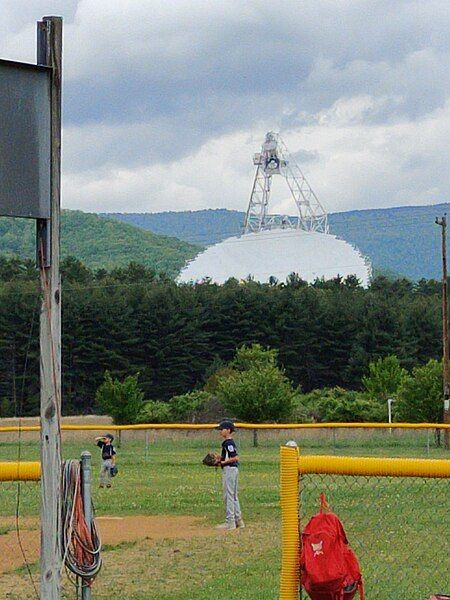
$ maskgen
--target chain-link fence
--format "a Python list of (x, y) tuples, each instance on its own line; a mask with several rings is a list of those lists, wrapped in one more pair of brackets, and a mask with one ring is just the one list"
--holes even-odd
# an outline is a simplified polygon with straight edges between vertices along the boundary
[[(39, 524), (40, 481), (0, 481), (0, 586), (2, 598), (36, 598), (39, 585), (39, 577), (35, 566), (39, 558), (40, 537)], [(0, 467), (0, 476), (4, 474)], [(3, 577), (10, 577), (8, 581)]]
[(435, 593), (450, 593), (450, 538), (448, 534), (450, 522), (450, 460), (364, 458), (328, 456), (300, 456), (296, 447), (281, 447), (281, 495), (283, 536), (280, 596), (281, 600), (295, 600), (299, 595), (306, 599), (307, 595), (299, 589), (299, 572), (300, 534), (310, 518), (320, 510), (320, 493), (325, 493), (331, 508), (342, 520), (351, 546), (359, 559), (366, 588), (366, 598), (381, 600), (425, 600)]
[[(425, 599), (435, 592), (450, 593), (450, 517), (450, 479), (332, 475), (301, 475), (300, 484), (300, 522), (302, 529), (313, 514), (318, 513), (320, 492), (324, 492), (332, 509), (342, 520), (351, 546), (359, 559), (368, 599), (386, 600)], [(302, 598), (309, 597), (303, 592)]]
[(2, 528), (2, 524), (15, 517), (17, 512), (22, 517), (30, 518), (39, 516), (40, 490), (40, 486), (39, 481), (0, 481), (0, 533), (6, 526), (5, 524)]

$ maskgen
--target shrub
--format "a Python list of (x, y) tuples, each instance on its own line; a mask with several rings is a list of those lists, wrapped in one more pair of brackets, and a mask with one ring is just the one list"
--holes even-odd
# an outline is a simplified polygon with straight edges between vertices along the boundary
[(385, 420), (385, 407), (378, 402), (369, 398), (360, 392), (353, 391), (349, 391), (339, 387), (312, 390), (310, 393), (299, 396), (298, 401), (300, 414), (306, 414), (305, 421), (324, 422), (381, 422)]
[(239, 371), (244, 371), (257, 368), (276, 367), (278, 356), (278, 351), (274, 349), (264, 348), (259, 344), (253, 344), (250, 346), (243, 346), (237, 349), (235, 356), (230, 366)]
[(114, 380), (108, 370), (104, 376), (104, 381), (98, 389), (96, 395), (96, 401), (99, 407), (107, 414), (111, 416), (115, 424), (129, 424), (135, 422), (142, 407), (144, 395), (138, 385), (138, 374), (126, 377), (123, 383), (116, 378)]
[(211, 394), (215, 394), (217, 391), (219, 379), (225, 378), (231, 375), (235, 372), (233, 368), (228, 366), (221, 366), (206, 379), (204, 387), (204, 391), (208, 392)]
[(275, 366), (266, 366), (235, 373), (220, 380), (218, 384), (218, 396), (224, 407), (236, 417), (250, 422), (281, 421), (288, 418), (292, 412), (294, 392), (290, 383), (282, 371)]
[(369, 375), (362, 377), (362, 384), (368, 395), (371, 399), (384, 403), (390, 398), (396, 398), (399, 389), (405, 379), (408, 375), (407, 371), (401, 367), (398, 359), (395, 355), (390, 355), (379, 359), (369, 364)]
[(442, 363), (435, 360), (430, 360), (426, 365), (413, 369), (412, 374), (403, 383), (399, 390), (398, 401), (394, 407), (396, 416), (400, 421), (437, 423), (442, 421), (443, 415), (443, 382)]
[(192, 422), (198, 421), (199, 414), (205, 407), (211, 398), (211, 394), (205, 391), (197, 390), (185, 394), (172, 397), (170, 401), (170, 408), (174, 421), (179, 422), (187, 421)]
[(137, 416), (137, 423), (170, 423), (174, 421), (172, 412), (169, 403), (160, 401), (146, 401)]

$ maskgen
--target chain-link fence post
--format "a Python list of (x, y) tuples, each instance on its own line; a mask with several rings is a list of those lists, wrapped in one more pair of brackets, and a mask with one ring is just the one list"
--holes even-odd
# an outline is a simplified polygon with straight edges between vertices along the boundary
[(297, 600), (299, 593), (299, 552), (300, 544), (299, 521), (299, 474), (298, 463), (299, 453), (298, 448), (291, 446), (282, 446), (280, 450), (280, 499), (282, 515), (282, 562), (280, 588), (280, 600)]
[(148, 460), (149, 454), (150, 436), (150, 431), (151, 430), (147, 429), (145, 431), (145, 459)]

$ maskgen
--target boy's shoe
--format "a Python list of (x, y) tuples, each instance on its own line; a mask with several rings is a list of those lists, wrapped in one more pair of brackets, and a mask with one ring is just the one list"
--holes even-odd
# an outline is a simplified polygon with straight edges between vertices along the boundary
[(106, 488), (107, 486), (107, 488), (111, 488), (111, 484), (107, 484)]
[(100, 483), (99, 488), (104, 488), (105, 487), (102, 483), (101, 485)]
[(237, 528), (236, 523), (234, 522), (226, 522), (216, 526), (215, 528), (221, 530), (233, 530)]
[(245, 524), (242, 518), (237, 520), (236, 521), (236, 527), (239, 528), (245, 528)]

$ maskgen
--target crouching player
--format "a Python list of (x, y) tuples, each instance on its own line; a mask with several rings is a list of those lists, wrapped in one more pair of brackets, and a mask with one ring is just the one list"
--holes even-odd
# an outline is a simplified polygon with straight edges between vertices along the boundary
[(223, 496), (226, 510), (226, 522), (216, 527), (219, 529), (232, 530), (245, 527), (238, 497), (238, 486), (239, 458), (237, 448), (232, 436), (235, 429), (233, 422), (229, 421), (222, 421), (217, 427), (223, 440), (222, 445), (220, 465), (222, 469)]

